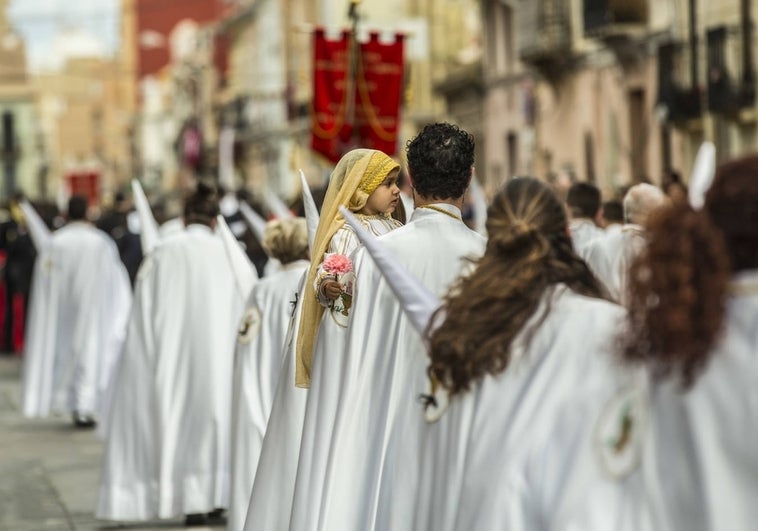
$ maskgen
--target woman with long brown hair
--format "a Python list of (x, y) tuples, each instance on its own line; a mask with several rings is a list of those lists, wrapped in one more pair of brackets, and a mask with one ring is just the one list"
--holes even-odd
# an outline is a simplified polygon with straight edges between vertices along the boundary
[(720, 165), (700, 211), (680, 201), (652, 219), (648, 233), (649, 246), (632, 269), (628, 329), (623, 338), (622, 351), (626, 361), (644, 366), (653, 376), (651, 433), (656, 456), (652, 478), (669, 529), (704, 530), (718, 529), (741, 530), (755, 529), (758, 524), (758, 385), (758, 202), (758, 156), (754, 155)]
[[(508, 182), (494, 197), (488, 211), (487, 231), (489, 238), (485, 255), (475, 263), (476, 269), (447, 296), (442, 310), (443, 322), (430, 333), (430, 378), (447, 391), (449, 405), (428, 428), (422, 471), (421, 499), (415, 529), (443, 530), (546, 529), (562, 528), (591, 529), (584, 510), (586, 491), (565, 482), (572, 473), (574, 451), (583, 445), (583, 435), (592, 431), (590, 421), (597, 417), (612, 380), (612, 340), (625, 311), (605, 300), (601, 286), (573, 249), (564, 205), (545, 183), (532, 178), (517, 178)], [(543, 454), (542, 449), (558, 438), (563, 443), (556, 453)], [(539, 470), (530, 468), (535, 452), (546, 457), (538, 460)], [(603, 529), (618, 529), (606, 521)]]

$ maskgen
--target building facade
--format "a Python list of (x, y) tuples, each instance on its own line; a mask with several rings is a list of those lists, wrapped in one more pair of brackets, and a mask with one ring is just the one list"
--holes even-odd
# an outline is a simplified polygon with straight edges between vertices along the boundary
[(298, 190), (297, 168), (303, 168), (312, 185), (323, 185), (332, 165), (309, 149), (313, 58), (312, 41), (314, 28), (321, 27), (335, 34), (353, 24), (348, 15), (352, 3), (359, 14), (358, 37), (364, 40), (372, 30), (386, 36), (399, 33), (405, 36), (405, 78), (398, 139), (397, 156), (402, 159), (404, 145), (424, 124), (445, 119), (456, 121), (480, 136), (482, 121), (482, 93), (466, 90), (466, 80), (472, 71), (481, 77), (481, 25), (479, 2), (472, 0), (357, 2), (329, 0), (314, 2), (303, 0), (239, 0), (230, 16), (218, 28), (230, 40), (229, 82), (223, 96), (223, 122), (236, 130), (237, 175), (241, 183), (257, 188), (266, 184), (285, 196), (292, 197)]
[(671, 2), (594, 0), (489, 0), (484, 3), (486, 155), (490, 189), (512, 175), (529, 173), (548, 179), (564, 173), (581, 180), (595, 181), (608, 194), (623, 186), (646, 180), (657, 182), (672, 168), (687, 176), (701, 141), (714, 140), (721, 161), (755, 147), (755, 106), (752, 59), (755, 55), (751, 29), (754, 19), (749, 0), (732, 0), (716, 3), (699, 0), (676, 0)]
[(0, 201), (5, 201), (17, 191), (22, 191), (29, 196), (36, 196), (45, 192), (44, 164), (40, 147), (40, 137), (37, 119), (34, 90), (27, 73), (27, 66), (24, 42), (11, 26), (6, 15), (8, 4), (7, 0), (0, 0), (0, 168), (3, 184), (0, 188)]

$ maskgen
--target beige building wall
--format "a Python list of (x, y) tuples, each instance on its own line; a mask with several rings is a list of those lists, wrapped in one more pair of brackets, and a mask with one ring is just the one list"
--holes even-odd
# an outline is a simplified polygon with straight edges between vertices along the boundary
[[(623, 34), (627, 39), (606, 40), (584, 36), (582, 0), (570, 0), (568, 4), (552, 0), (539, 0), (529, 4), (505, 0), (488, 0), (483, 10), (485, 45), (486, 162), (489, 178), (487, 185), (490, 190), (513, 174), (529, 173), (544, 178), (566, 170), (582, 180), (592, 176), (607, 195), (619, 187), (641, 179), (660, 182), (664, 169), (664, 126), (669, 129), (670, 165), (687, 177), (700, 142), (706, 139), (714, 141), (721, 160), (756, 149), (758, 140), (755, 104), (735, 116), (726, 117), (708, 112), (704, 91), (702, 116), (680, 123), (673, 123), (666, 119), (658, 105), (658, 46), (669, 41), (681, 42), (683, 50), (683, 78), (689, 83), (688, 53), (689, 21), (688, 1), (646, 2), (648, 13), (647, 25), (628, 28)], [(698, 64), (698, 87), (707, 88), (707, 30), (723, 24), (733, 33), (739, 30), (740, 0), (712, 2), (697, 0)], [(566, 9), (559, 22), (568, 26), (570, 41), (557, 44), (548, 59), (524, 56), (524, 44), (541, 39), (546, 29), (530, 26), (526, 10), (548, 5)], [(739, 51), (735, 45), (727, 51), (727, 61), (739, 71)], [(754, 23), (758, 6), (754, 4), (752, 15)], [(758, 51), (753, 43), (753, 58)]]
[(67, 61), (60, 72), (41, 75), (34, 80), (36, 89), (43, 136), (48, 159), (50, 188), (56, 190), (62, 178), (67, 172), (83, 168), (95, 169), (100, 171), (102, 191), (106, 197), (126, 185), (129, 179), (130, 140), (129, 136), (130, 114), (126, 100), (129, 94), (128, 83), (123, 80), (123, 71), (117, 62), (98, 58), (75, 58)]

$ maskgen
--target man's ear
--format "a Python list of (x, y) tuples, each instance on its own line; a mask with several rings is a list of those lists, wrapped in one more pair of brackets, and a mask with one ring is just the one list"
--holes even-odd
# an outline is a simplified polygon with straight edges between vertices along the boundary
[(601, 206), (598, 210), (595, 216), (594, 220), (597, 225), (602, 227), (603, 226), (604, 216), (604, 210)]
[(406, 172), (408, 179), (408, 181), (410, 185), (412, 190), (415, 190), (415, 185), (414, 180), (409, 168), (408, 169), (407, 167)]

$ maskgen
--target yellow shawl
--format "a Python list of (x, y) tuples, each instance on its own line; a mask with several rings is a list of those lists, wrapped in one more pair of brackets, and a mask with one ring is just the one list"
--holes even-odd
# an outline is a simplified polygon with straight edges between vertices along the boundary
[(365, 206), (369, 196), (386, 178), (391, 171), (399, 167), (395, 161), (381, 151), (366, 149), (355, 149), (345, 154), (340, 160), (332, 173), (323, 203), (311, 256), (311, 262), (305, 287), (305, 293), (297, 339), (295, 386), (309, 388), (313, 350), (317, 333), (325, 308), (320, 305), (312, 287), (319, 267), (334, 235), (346, 222), (338, 210), (339, 206), (346, 206), (350, 211), (357, 212)]

